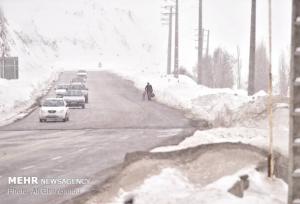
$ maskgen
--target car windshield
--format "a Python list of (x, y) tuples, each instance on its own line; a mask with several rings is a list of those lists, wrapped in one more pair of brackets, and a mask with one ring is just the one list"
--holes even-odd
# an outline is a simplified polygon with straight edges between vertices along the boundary
[(71, 81), (76, 82), (83, 82), (84, 81), (83, 78), (75, 78)]
[(68, 87), (68, 85), (57, 85), (57, 87), (55, 88), (60, 89), (67, 89)]
[(43, 104), (44, 107), (63, 107), (65, 105), (63, 100), (46, 100)]
[(73, 91), (69, 91), (64, 95), (67, 96), (81, 96), (84, 94), (80, 91), (72, 90)]
[(85, 86), (81, 84), (76, 85), (78, 84), (74, 85), (72, 85), (71, 84), (70, 89), (79, 90), (84, 90), (85, 88)]

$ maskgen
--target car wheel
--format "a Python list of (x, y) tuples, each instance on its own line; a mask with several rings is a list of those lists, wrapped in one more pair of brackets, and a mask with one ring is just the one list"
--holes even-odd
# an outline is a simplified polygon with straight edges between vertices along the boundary
[(40, 123), (43, 123), (44, 122), (43, 119), (39, 119)]
[(82, 108), (83, 109), (85, 109), (85, 105), (83, 103)]

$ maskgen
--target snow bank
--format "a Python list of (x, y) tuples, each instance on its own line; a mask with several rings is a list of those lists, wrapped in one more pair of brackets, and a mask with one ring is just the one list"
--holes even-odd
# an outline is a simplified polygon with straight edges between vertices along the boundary
[[(161, 204), (179, 204), (183, 203), (196, 204), (200, 203), (203, 204), (222, 204), (226, 203), (237, 204), (259, 203), (264, 204), (281, 204), (286, 203), (287, 189), (287, 185), (279, 179), (270, 180), (260, 173), (250, 168), (242, 170), (233, 175), (224, 177), (215, 182), (205, 186), (200, 186), (190, 183), (188, 180), (179, 170), (171, 168), (167, 168), (162, 170), (162, 171), (159, 175), (153, 176), (145, 180), (144, 183), (131, 192), (125, 192), (121, 189), (118, 196), (112, 203), (123, 203), (124, 199), (131, 196), (134, 197), (136, 204), (160, 203)], [(246, 190), (243, 198), (238, 198), (227, 192), (230, 187), (237, 181), (239, 181), (239, 176), (249, 174), (250, 188)]]
[[(192, 136), (187, 138), (179, 144), (173, 146), (159, 147), (152, 150), (152, 152), (163, 152), (176, 151), (205, 144), (224, 143), (224, 142), (239, 143), (250, 144), (259, 147), (263, 149), (268, 149), (268, 130), (266, 129), (253, 128), (241, 127), (233, 127), (231, 128), (219, 128), (203, 131), (198, 131)], [(281, 153), (286, 156), (288, 156), (288, 142), (287, 138), (288, 132), (282, 130), (275, 133), (274, 138), (274, 142), (275, 150)]]
[(5, 125), (12, 122), (20, 117), (24, 117), (29, 110), (35, 104), (37, 99), (42, 96), (47, 92), (49, 88), (49, 84), (53, 81), (57, 79), (58, 74), (54, 72), (48, 77), (39, 81), (35, 82), (30, 82), (22, 80), (8, 80), (0, 79), (0, 125)]
[[(268, 118), (264, 115), (260, 117), (256, 117), (252, 118), (254, 115), (253, 109), (258, 108), (254, 105), (260, 102), (254, 103), (247, 103), (247, 105), (240, 108), (241, 111), (236, 113), (237, 116), (243, 115), (243, 120), (238, 121), (235, 125), (227, 128), (217, 128), (206, 130), (200, 131), (196, 131), (193, 136), (187, 138), (183, 141), (177, 145), (164, 147), (159, 147), (152, 150), (152, 152), (164, 152), (175, 151), (192, 147), (205, 144), (218, 143), (228, 142), (250, 144), (259, 147), (263, 149), (268, 149), (269, 141)], [(287, 104), (278, 104), (277, 108), (274, 110), (273, 117), (273, 121), (274, 125), (273, 130), (274, 146), (275, 150), (288, 157), (288, 140), (289, 136), (288, 121), (289, 110)], [(245, 110), (247, 114), (243, 114), (241, 110)], [(253, 108), (249, 108), (249, 106), (253, 106)], [(263, 109), (259, 111), (266, 111)]]

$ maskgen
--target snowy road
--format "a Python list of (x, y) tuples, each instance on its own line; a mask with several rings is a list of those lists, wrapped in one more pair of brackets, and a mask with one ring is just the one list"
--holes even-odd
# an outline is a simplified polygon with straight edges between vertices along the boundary
[[(41, 189), (48, 190), (55, 189), (72, 190), (79, 188), (82, 193), (94, 184), (104, 181), (108, 175), (106, 170), (122, 162), (126, 153), (141, 150), (145, 150), (177, 140), (183, 137), (183, 130), (191, 132), (193, 128), (190, 125), (189, 120), (185, 119), (182, 113), (155, 102), (141, 101), (141, 94), (131, 83), (116, 76), (105, 72), (89, 72), (88, 84), (90, 101), (85, 109), (72, 109), (69, 123), (39, 123), (37, 110), (33, 112), (27, 117), (10, 125), (0, 128), (0, 199), (2, 204), (12, 204), (59, 203), (76, 196), (77, 193), (60, 195), (53, 193), (39, 193), (32, 195), (32, 190)], [(29, 176), (41, 178), (89, 178), (88, 185), (40, 185), (8, 185), (8, 177)], [(61, 81), (68, 82), (76, 73), (66, 72), (61, 76)], [(10, 194), (7, 193), (10, 188)]]

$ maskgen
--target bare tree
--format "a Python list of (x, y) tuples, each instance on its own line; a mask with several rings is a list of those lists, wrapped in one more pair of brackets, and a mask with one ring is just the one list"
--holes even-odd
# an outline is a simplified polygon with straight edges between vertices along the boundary
[(288, 82), (289, 66), (287, 62), (285, 53), (286, 52), (282, 51), (279, 61), (279, 87), (280, 95), (283, 96), (287, 96), (288, 88)]
[(255, 78), (255, 55), (256, 37), (256, 0), (252, 0), (251, 13), (251, 21), (250, 40), (250, 49), (249, 62), (249, 66), (248, 85), (248, 95), (253, 95), (255, 92), (254, 84)]
[(234, 84), (234, 77), (233, 70), (235, 61), (234, 57), (227, 52), (227, 51), (220, 48), (217, 48), (214, 52), (212, 60), (213, 62), (213, 66), (212, 64), (213, 70), (213, 87), (218, 88), (232, 88)]
[(266, 46), (262, 43), (261, 43), (256, 50), (255, 55), (256, 60), (255, 61), (255, 68), (254, 87), (254, 91), (257, 92), (261, 90), (268, 91), (268, 83), (269, 77), (268, 73), (269, 61), (268, 57), (267, 52)]
[(1, 53), (0, 53), (2, 57), (7, 56), (8, 56), (10, 50), (9, 47), (7, 39), (7, 22), (4, 16), (3, 10), (0, 7), (0, 49)]
[(208, 87), (214, 87), (214, 82), (213, 84), (214, 79), (213, 62), (212, 57), (210, 55), (206, 55), (202, 60), (202, 73), (204, 77), (202, 79), (202, 84)]

